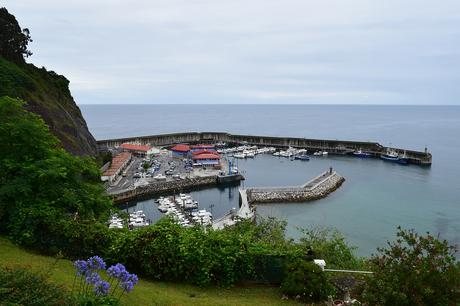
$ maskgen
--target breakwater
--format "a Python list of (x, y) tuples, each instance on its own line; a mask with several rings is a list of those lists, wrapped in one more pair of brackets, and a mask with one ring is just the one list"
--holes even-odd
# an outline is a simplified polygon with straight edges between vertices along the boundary
[(139, 200), (148, 198), (152, 196), (169, 195), (167, 194), (173, 193), (186, 192), (203, 188), (214, 186), (217, 184), (217, 175), (207, 176), (187, 178), (183, 179), (184, 180), (172, 181), (157, 182), (144, 186), (138, 186), (137, 188), (125, 190), (119, 193), (109, 194), (112, 198), (115, 204), (120, 204), (135, 200)]
[[(351, 154), (355, 151), (360, 150), (371, 153), (372, 156), (377, 157), (386, 152), (388, 148), (376, 142), (369, 142), (338, 140), (312, 139), (303, 138), (263, 136), (247, 135), (238, 135), (220, 132), (189, 132), (185, 133), (177, 133), (156, 135), (111, 139), (97, 141), (99, 151), (104, 151), (116, 147), (125, 142), (156, 146), (171, 146), (180, 143), (213, 143), (224, 142), (228, 144), (239, 144), (246, 143), (250, 145), (265, 146), (280, 148), (294, 147), (307, 149), (309, 151), (326, 151), (330, 154), (335, 154), (344, 155)], [(432, 161), (432, 155), (426, 149), (423, 151), (415, 151), (402, 148), (390, 148), (401, 154), (405, 153), (409, 163), (425, 166), (431, 165)]]
[(250, 204), (255, 203), (271, 203), (275, 202), (279, 203), (284, 202), (303, 202), (316, 200), (325, 197), (332, 192), (341, 186), (345, 179), (336, 172), (331, 170), (332, 171), (327, 171), (316, 177), (301, 186), (285, 187), (269, 187), (249, 188), (246, 190), (247, 200)]

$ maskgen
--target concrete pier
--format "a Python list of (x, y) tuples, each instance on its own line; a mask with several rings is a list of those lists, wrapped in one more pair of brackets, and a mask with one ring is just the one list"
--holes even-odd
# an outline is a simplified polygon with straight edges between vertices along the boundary
[[(278, 148), (286, 148), (290, 146), (298, 148), (303, 148), (309, 151), (326, 151), (330, 154), (335, 154), (346, 155), (358, 150), (362, 150), (371, 153), (373, 157), (378, 157), (386, 152), (388, 148), (375, 142), (370, 142), (335, 140), (311, 139), (304, 138), (284, 137), (259, 136), (251, 135), (237, 135), (220, 132), (189, 132), (187, 133), (179, 133), (155, 135), (113, 139), (101, 140), (97, 141), (99, 150), (104, 151), (118, 146), (125, 142), (156, 146), (171, 146), (180, 143), (212, 143), (223, 142), (231, 144), (237, 144), (246, 143), (251, 145), (277, 147)], [(401, 154), (405, 153), (410, 163), (425, 166), (431, 165), (432, 161), (432, 155), (426, 151), (414, 151), (401, 148), (390, 148)]]
[(212, 225), (214, 229), (221, 229), (227, 226), (231, 226), (235, 224), (238, 220), (245, 219), (254, 219), (255, 215), (253, 208), (249, 205), (246, 189), (239, 189), (240, 203), (240, 209), (236, 212), (230, 212), (218, 219), (214, 221)]

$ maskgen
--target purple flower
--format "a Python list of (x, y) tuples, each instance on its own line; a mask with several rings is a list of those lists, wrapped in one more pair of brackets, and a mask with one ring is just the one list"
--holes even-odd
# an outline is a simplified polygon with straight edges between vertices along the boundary
[(76, 269), (77, 276), (86, 275), (88, 271), (88, 264), (86, 261), (82, 260), (78, 260), (74, 262), (74, 265)]
[(118, 279), (122, 276), (120, 275), (124, 275), (127, 273), (126, 269), (123, 264), (118, 263), (117, 264), (112, 266), (107, 269), (107, 272), (110, 277), (118, 278)]
[(94, 292), (96, 296), (104, 296), (108, 295), (110, 287), (110, 284), (107, 282), (103, 280), (101, 280), (94, 284)]
[(89, 269), (94, 270), (105, 270), (106, 266), (105, 261), (104, 263), (103, 259), (98, 256), (94, 256), (90, 258), (87, 261)]
[(86, 283), (95, 284), (101, 281), (103, 281), (102, 280), (101, 276), (97, 273), (95, 272), (93, 272), (87, 276), (85, 280), (86, 280)]
[(133, 290), (134, 285), (136, 285), (138, 281), (138, 278), (136, 274), (129, 274), (128, 272), (128, 274), (121, 284), (119, 286), (127, 292), (129, 292)]

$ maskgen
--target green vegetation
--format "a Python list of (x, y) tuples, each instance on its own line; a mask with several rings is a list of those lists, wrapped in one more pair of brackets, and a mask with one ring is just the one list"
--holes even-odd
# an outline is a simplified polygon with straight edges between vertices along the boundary
[(99, 170), (91, 159), (74, 157), (59, 147), (59, 142), (49, 131), (42, 119), (23, 108), (24, 102), (5, 97), (0, 99), (0, 174), (0, 223), (3, 225), (1, 229), (16, 241), (26, 246), (53, 252), (62, 252), (69, 255), (80, 252), (91, 252), (93, 248), (100, 248), (104, 243), (100, 238), (107, 226), (99, 222), (107, 218), (111, 204), (100, 182)]
[(20, 28), (16, 19), (13, 15), (9, 14), (6, 8), (0, 8), (0, 56), (4, 57), (10, 60), (17, 62), (24, 62), (23, 57), (27, 57), (33, 54), (31, 51), (27, 49), (28, 43), (32, 41), (29, 30), (27, 28), (23, 29)]
[(419, 235), (413, 231), (403, 230), (398, 227), (397, 240), (392, 243), (388, 243), (388, 248), (379, 249), (380, 255), (373, 256), (370, 260), (370, 268), (376, 274), (368, 280), (364, 294), (365, 299), (372, 305), (430, 305), (434, 306), (449, 305), (458, 305), (460, 301), (460, 264), (455, 257), (456, 248), (449, 245), (447, 241), (440, 241), (428, 233), (426, 236)]
[(301, 301), (308, 302), (319, 302), (327, 300), (328, 296), (333, 296), (335, 292), (334, 288), (321, 268), (313, 262), (301, 259), (297, 259), (289, 264), (286, 269), (286, 275), (281, 285), (282, 292), (292, 297), (298, 296)]
[(0, 305), (24, 305), (35, 306), (48, 305), (52, 306), (57, 305), (72, 305), (73, 303), (67, 290), (55, 284), (48, 281), (48, 277), (42, 272), (33, 272), (23, 267), (15, 268), (4, 268), (0, 267)]
[[(278, 288), (257, 286), (253, 287), (248, 287), (220, 288), (212, 287), (202, 288), (186, 284), (149, 281), (141, 278), (138, 284), (132, 292), (128, 295), (123, 296), (121, 300), (123, 305), (198, 305), (202, 306), (227, 305), (236, 305), (249, 306), (262, 304), (267, 306), (274, 305), (300, 305), (292, 300), (281, 300), (281, 293)], [(30, 271), (36, 272), (45, 271), (49, 274), (49, 281), (55, 284), (62, 285), (70, 292), (74, 281), (74, 268), (71, 261), (63, 259), (56, 260), (56, 258), (36, 254), (18, 247), (13, 244), (7, 239), (0, 237), (0, 266), (7, 266), (11, 267), (24, 266)]]

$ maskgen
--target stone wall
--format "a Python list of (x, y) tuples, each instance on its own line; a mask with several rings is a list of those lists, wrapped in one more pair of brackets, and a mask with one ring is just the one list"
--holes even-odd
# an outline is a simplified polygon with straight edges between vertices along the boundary
[(170, 194), (172, 192), (176, 193), (198, 189), (209, 186), (213, 186), (217, 184), (217, 176), (212, 176), (188, 178), (182, 180), (172, 181), (156, 182), (152, 184), (145, 186), (140, 187), (120, 193), (111, 195), (115, 204), (118, 204), (137, 199), (147, 198), (151, 196), (166, 194)]
[(248, 199), (249, 203), (271, 203), (294, 202), (303, 202), (310, 201), (322, 198), (339, 188), (345, 180), (344, 178), (336, 173), (334, 173), (325, 180), (311, 189), (298, 187), (299, 188), (292, 188), (289, 190), (275, 190), (277, 189), (254, 192), (251, 188), (247, 190)]

